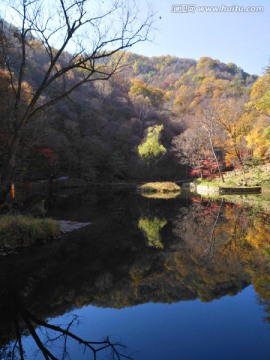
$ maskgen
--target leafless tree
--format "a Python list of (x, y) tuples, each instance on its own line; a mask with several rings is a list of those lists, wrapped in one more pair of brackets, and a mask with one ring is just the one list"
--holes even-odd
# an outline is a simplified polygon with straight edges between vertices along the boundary
[[(140, 42), (148, 40), (150, 31), (153, 29), (154, 13), (151, 7), (142, 19), (138, 7), (134, 1), (116, 0), (109, 6), (107, 1), (71, 0), (6, 0), (4, 12), (1, 4), (1, 11), (4, 15), (0, 23), (0, 66), (7, 74), (12, 92), (12, 100), (9, 116), (12, 127), (1, 171), (1, 201), (3, 202), (8, 194), (20, 147), (23, 129), (43, 111), (62, 99), (69, 96), (72, 92), (89, 81), (107, 80), (121, 69), (125, 50)], [(42, 75), (36, 83), (32, 83), (26, 89), (27, 73), (32, 71), (31, 66), (31, 59), (36, 51), (43, 52), (46, 63), (42, 69)], [(8, 25), (11, 21), (16, 27)]]
[(220, 161), (217, 156), (215, 149), (215, 140), (218, 129), (217, 127), (215, 114), (210, 106), (206, 106), (202, 108), (202, 113), (199, 119), (202, 129), (207, 135), (207, 136), (212, 153), (214, 159), (218, 170), (219, 175), (223, 183), (224, 181), (225, 183), (224, 177), (222, 173), (220, 165)]
[(103, 105), (104, 102), (107, 97), (111, 95), (113, 88), (112, 90), (112, 86), (109, 81), (104, 81), (100, 80), (95, 82), (95, 87), (97, 94), (98, 101), (100, 105)]
[(153, 107), (149, 98), (142, 95), (135, 95), (131, 93), (130, 94), (129, 96), (132, 102), (135, 109), (136, 114), (138, 118), (138, 120), (139, 118), (144, 126), (148, 116), (153, 112)]
[(200, 172), (201, 178), (203, 177), (203, 172), (202, 165), (204, 160), (212, 160), (208, 158), (209, 152), (209, 146), (206, 135), (198, 128), (190, 128), (186, 130), (181, 134), (175, 137), (172, 142), (173, 146), (173, 150), (179, 160), (180, 164), (185, 165), (189, 165), (191, 168)]

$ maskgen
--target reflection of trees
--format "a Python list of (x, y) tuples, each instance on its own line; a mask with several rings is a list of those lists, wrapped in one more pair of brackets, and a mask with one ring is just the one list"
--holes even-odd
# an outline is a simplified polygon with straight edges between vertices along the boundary
[[(181, 209), (175, 222), (174, 231), (175, 235), (182, 238), (187, 244), (192, 244), (193, 252), (196, 253), (196, 258), (198, 263), (213, 263), (222, 257), (224, 252), (229, 250), (234, 251), (235, 241), (241, 237), (245, 236), (247, 229), (242, 219), (248, 214), (244, 213), (242, 208), (234, 208), (234, 210), (230, 204), (225, 204), (223, 200), (218, 202), (210, 199), (195, 199), (194, 203), (188, 208)], [(233, 215), (229, 215), (231, 211)]]
[(187, 244), (192, 242), (193, 250), (196, 250), (196, 254), (197, 262), (204, 260), (203, 262), (210, 259), (214, 261), (218, 245), (216, 242), (216, 238), (215, 233), (218, 221), (220, 221), (220, 211), (222, 206), (212, 201), (202, 201), (197, 199), (190, 207), (180, 209), (179, 213), (175, 222), (174, 231), (175, 235), (183, 239)]
[(247, 265), (246, 268), (250, 275), (255, 289), (259, 297), (259, 303), (263, 306), (266, 313), (265, 321), (270, 322), (270, 225), (269, 214), (265, 213), (252, 214), (247, 221), (248, 225), (243, 249), (243, 256), (246, 260)]
[[(12, 278), (9, 282), (15, 283), (17, 291), (29, 313), (40, 319), (55, 317), (79, 307), (89, 304), (101, 307), (110, 307), (119, 308), (151, 302), (168, 303), (199, 298), (203, 301), (210, 301), (229, 294), (234, 295), (253, 282), (254, 287), (264, 305), (266, 311), (270, 313), (269, 299), (270, 267), (270, 221), (268, 215), (264, 214), (251, 215), (249, 210), (231, 204), (199, 199), (192, 203), (174, 199), (169, 201), (169, 206), (164, 207), (164, 201), (146, 199), (138, 197), (135, 204), (130, 197), (121, 213), (121, 221), (115, 221), (116, 217), (112, 212), (112, 206), (100, 206), (101, 212), (107, 211), (91, 229), (91, 233), (86, 229), (80, 229), (74, 242), (74, 235), (70, 234), (56, 242), (29, 249), (24, 249), (18, 254), (2, 257), (0, 264), (0, 343), (8, 343), (17, 336), (10, 320), (15, 311), (8, 297), (7, 273)], [(151, 229), (153, 238), (167, 245), (157, 248), (145, 245), (146, 230)], [(137, 220), (144, 214), (143, 219), (148, 219), (139, 230)], [(20, 314), (18, 320), (20, 330), (27, 328)], [(30, 318), (31, 323), (36, 330), (40, 325)], [(158, 220), (153, 230), (150, 225), (156, 217)], [(211, 248), (208, 242), (213, 233)], [(169, 221), (165, 227), (165, 218)]]
[[(26, 359), (23, 341), (23, 336), (26, 334), (32, 337), (38, 348), (46, 360), (71, 359), (67, 343), (73, 340), (84, 349), (82, 349), (85, 357), (87, 355), (89, 359), (97, 360), (100, 352), (108, 354), (110, 353), (112, 359), (132, 359), (131, 357), (126, 355), (121, 351), (125, 349), (125, 346), (117, 342), (111, 342), (108, 337), (102, 341), (87, 341), (73, 333), (70, 329), (77, 323), (78, 325), (78, 317), (74, 315), (69, 323), (65, 327), (51, 324), (43, 320), (38, 318), (28, 311), (22, 303), (17, 297), (13, 297), (12, 301), (13, 307), (13, 321), (16, 339), (0, 350), (0, 357), (13, 360), (18, 359), (22, 360)], [(61, 355), (57, 357), (54, 353), (57, 351), (58, 353), (61, 348)]]
[(218, 202), (211, 200), (194, 198), (194, 202), (188, 207), (181, 208), (174, 223), (174, 234), (181, 239), (183, 252), (177, 252), (174, 261), (179, 270), (183, 272), (183, 266), (190, 277), (190, 287), (194, 287), (203, 299), (207, 299), (211, 293), (204, 285), (209, 284), (227, 283), (232, 288), (241, 282), (252, 283), (259, 297), (259, 303), (263, 305), (267, 315), (265, 320), (270, 321), (270, 289), (270, 225), (269, 214), (255, 212), (250, 209), (233, 204)]
[(167, 224), (167, 220), (165, 219), (161, 219), (158, 217), (150, 218), (146, 217), (142, 217), (139, 221), (138, 226), (144, 233), (147, 238), (149, 247), (163, 248), (164, 246), (161, 240), (160, 230)]
[(174, 233), (180, 241), (175, 247), (175, 256), (171, 264), (182, 274), (182, 281), (199, 296), (201, 300), (208, 301), (222, 296), (226, 294), (235, 294), (249, 284), (250, 280), (249, 274), (245, 270), (245, 265), (239, 254), (234, 251), (225, 250), (229, 240), (226, 228), (230, 226), (228, 220), (224, 215), (225, 205), (221, 202), (217, 202), (209, 200), (194, 198), (194, 202), (189, 206), (185, 208), (181, 208), (174, 223)]
[(217, 250), (216, 245), (216, 230), (220, 215), (223, 203), (223, 200), (219, 206), (219, 208), (215, 207), (214, 206), (213, 212), (210, 205), (210, 209), (209, 213), (213, 220), (212, 225), (209, 229), (209, 232), (208, 243), (201, 257), (206, 259), (209, 258), (213, 260), (214, 262)]

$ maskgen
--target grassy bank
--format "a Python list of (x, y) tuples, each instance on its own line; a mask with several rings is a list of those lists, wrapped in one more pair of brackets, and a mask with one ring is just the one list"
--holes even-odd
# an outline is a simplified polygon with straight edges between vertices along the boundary
[(35, 218), (27, 216), (20, 215), (16, 216), (12, 215), (4, 215), (0, 217), (0, 248), (4, 248), (13, 249), (19, 247), (23, 247), (32, 245), (39, 241), (45, 241), (60, 235), (60, 229), (59, 224), (55, 221), (51, 219), (43, 219)]
[(265, 189), (270, 189), (270, 165), (263, 165), (265, 166), (260, 166), (252, 168), (246, 169), (245, 172), (241, 171), (234, 171), (228, 172), (223, 174), (225, 182), (223, 182), (219, 177), (212, 179), (202, 179), (204, 180), (198, 179), (193, 182), (198, 184), (210, 186), (235, 187), (248, 186), (250, 187), (261, 186)]

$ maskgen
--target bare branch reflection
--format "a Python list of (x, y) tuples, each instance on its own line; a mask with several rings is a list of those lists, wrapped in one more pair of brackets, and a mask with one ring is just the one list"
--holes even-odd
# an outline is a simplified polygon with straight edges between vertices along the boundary
[[(94, 341), (86, 340), (75, 334), (71, 329), (75, 326), (79, 324), (78, 316), (72, 314), (70, 322), (66, 326), (62, 325), (55, 325), (38, 318), (27, 310), (20, 299), (15, 296), (14, 300), (14, 316), (13, 320), (16, 336), (16, 340), (12, 342), (0, 351), (0, 359), (22, 360), (26, 359), (23, 339), (25, 335), (32, 337), (38, 349), (38, 352), (42, 354), (43, 358), (47, 360), (60, 360), (68, 359), (72, 360), (72, 357), (69, 351), (69, 342), (72, 340), (80, 346), (82, 347), (82, 352), (86, 358), (96, 360), (98, 359), (98, 354), (105, 353), (107, 357), (113, 360), (132, 359), (132, 357), (126, 354), (126, 346), (118, 342), (112, 342), (108, 336), (103, 341)], [(59, 353), (59, 349), (61, 349), (61, 355), (55, 355), (55, 352)]]

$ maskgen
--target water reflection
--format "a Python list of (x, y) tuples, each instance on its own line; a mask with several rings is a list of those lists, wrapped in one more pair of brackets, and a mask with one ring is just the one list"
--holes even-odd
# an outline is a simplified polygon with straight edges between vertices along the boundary
[[(13, 322), (14, 340), (4, 345), (0, 350), (1, 359), (18, 359), (23, 360), (28, 357), (25, 348), (25, 342), (23, 338), (27, 335), (28, 340), (31, 336), (36, 347), (35, 358), (39, 358), (41, 354), (44, 359), (54, 360), (61, 359), (71, 359), (69, 347), (71, 341), (81, 347), (80, 352), (83, 357), (94, 360), (98, 359), (98, 355), (101, 353), (112, 359), (133, 359), (124, 353), (125, 349), (124, 345), (118, 342), (112, 342), (108, 337), (101, 341), (92, 341), (86, 340), (76, 334), (72, 330), (75, 325), (79, 326), (79, 318), (75, 315), (71, 316), (69, 322), (65, 325), (56, 325), (36, 317), (34, 314), (30, 313), (21, 300), (15, 292), (13, 287), (9, 298), (10, 304), (10, 313)], [(76, 356), (80, 357), (79, 352)]]
[(151, 247), (154, 247), (163, 249), (164, 246), (161, 240), (160, 230), (167, 224), (167, 220), (165, 219), (161, 219), (157, 217), (151, 218), (153, 219), (146, 217), (141, 217), (138, 224), (139, 229), (141, 229), (145, 235), (147, 239), (147, 245)]
[[(48, 213), (60, 219), (83, 221), (90, 220), (94, 225), (72, 234), (67, 234), (60, 240), (33, 248), (23, 249), (18, 253), (1, 258), (0, 265), (0, 335), (0, 344), (4, 345), (18, 338), (18, 351), (21, 351), (17, 328), (23, 336), (30, 333), (34, 335), (36, 326), (47, 326), (46, 319), (55, 317), (73, 309), (90, 304), (100, 307), (121, 308), (148, 303), (170, 303), (198, 299), (209, 302), (227, 295), (235, 295), (252, 283), (265, 310), (265, 320), (270, 321), (270, 222), (268, 214), (256, 213), (250, 209), (227, 203), (199, 198), (179, 198), (168, 200), (142, 198), (134, 193), (114, 192), (107, 194), (83, 194), (74, 198), (58, 198), (57, 203), (47, 201), (46, 206)], [(47, 328), (48, 334), (55, 329)], [(60, 330), (59, 335), (64, 337)]]

